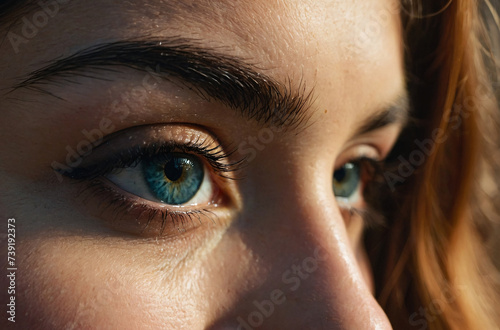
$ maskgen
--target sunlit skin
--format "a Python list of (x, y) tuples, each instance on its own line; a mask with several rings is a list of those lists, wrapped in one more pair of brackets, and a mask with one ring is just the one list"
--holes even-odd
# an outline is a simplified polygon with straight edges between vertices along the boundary
[[(96, 71), (97, 78), (74, 76), (67, 82), (59, 77), (43, 87), (54, 95), (21, 88), (0, 97), (0, 181), (0, 219), (16, 218), (18, 278), (16, 325), (37, 325), (43, 328), (169, 328), (174, 329), (237, 328), (257, 309), (253, 301), (277, 299), (270, 316), (264, 316), (259, 329), (390, 329), (390, 324), (374, 297), (372, 275), (362, 242), (363, 224), (359, 216), (349, 217), (336, 200), (332, 188), (333, 170), (362, 155), (383, 160), (394, 144), (403, 124), (397, 122), (359, 136), (353, 137), (368, 117), (381, 111), (405, 92), (399, 15), (389, 0), (361, 1), (196, 1), (168, 1), (149, 0), (125, 4), (120, 1), (89, 1), (69, 3), (15, 54), (8, 41), (0, 46), (0, 90), (8, 90), (32, 71), (44, 67), (50, 61), (103, 42), (180, 37), (196, 41), (197, 45), (243, 61), (260, 73), (294, 89), (302, 89), (313, 96), (305, 108), (306, 118), (297, 127), (275, 131), (269, 142), (256, 141), (255, 157), (233, 174), (238, 180), (214, 179), (225, 201), (210, 208), (213, 216), (183, 233), (170, 225), (159, 238), (152, 228), (146, 236), (125, 231), (133, 217), (115, 220), (112, 208), (100, 210), (101, 197), (79, 193), (86, 184), (57, 176), (50, 164), (65, 162), (67, 145), (74, 149), (85, 137), (81, 131), (99, 128), (103, 117), (108, 119), (113, 132), (135, 129), (144, 134), (145, 143), (155, 134), (146, 132), (151, 125), (166, 125), (181, 141), (191, 129), (230, 148), (259, 136), (263, 126), (213, 98), (205, 98), (174, 80), (148, 80), (153, 86), (146, 97), (129, 98), (126, 116), (123, 103), (117, 112), (112, 103), (142, 84), (147, 72), (116, 66), (113, 71)], [(312, 258), (318, 263), (311, 272), (304, 270), (303, 262)], [(229, 161), (245, 157), (236, 150)], [(151, 200), (149, 206), (161, 207)]]

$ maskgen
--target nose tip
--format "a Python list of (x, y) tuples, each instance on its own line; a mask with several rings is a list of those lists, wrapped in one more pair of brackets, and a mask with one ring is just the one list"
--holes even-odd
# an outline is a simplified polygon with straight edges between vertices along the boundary
[[(392, 329), (389, 319), (373, 295), (369, 285), (366, 281), (360, 264), (369, 264), (368, 259), (358, 259), (346, 244), (342, 244), (340, 239), (334, 243), (323, 240), (324, 246), (317, 246), (312, 254), (308, 257), (304, 258), (302, 264), (291, 271), (297, 270), (295, 277), (297, 284), (301, 278), (300, 287), (296, 292), (290, 292), (289, 298), (296, 303), (296, 313), (305, 315), (302, 319), (304, 323), (298, 328), (325, 329), (352, 329), (383, 330)], [(291, 320), (294, 318), (289, 315), (284, 315)]]
[(351, 315), (347, 316), (351, 319), (346, 322), (347, 327), (344, 329), (355, 329), (384, 330), (393, 329), (385, 313), (375, 299), (371, 296), (364, 298), (364, 302), (355, 302)]
[[(371, 290), (366, 282), (365, 277), (359, 266), (359, 261), (352, 255), (345, 253), (343, 258), (336, 257), (329, 253), (319, 261), (323, 263), (318, 269), (315, 280), (310, 282), (309, 292), (314, 290), (319, 301), (326, 303), (329, 307), (318, 311), (318, 317), (329, 317), (330, 323), (323, 329), (354, 329), (380, 330), (393, 329), (387, 316), (373, 295)], [(303, 294), (307, 295), (309, 294), (306, 290)]]
[(235, 316), (233, 315), (231, 324), (234, 328), (234, 319), (238, 323), (236, 329), (248, 330), (259, 329), (312, 329), (383, 330), (392, 329), (390, 322), (382, 309), (360, 276), (354, 272), (354, 266), (348, 269), (344, 267), (339, 268), (335, 271), (331, 260), (318, 258), (313, 261), (313, 257), (309, 256), (301, 262), (295, 263), (282, 274), (281, 281), (273, 281), (259, 290), (244, 303), (247, 307)]
[[(360, 329), (367, 330), (385, 330), (392, 329), (391, 323), (383, 310), (369, 290), (363, 285), (349, 284), (347, 283), (333, 289), (317, 288), (316, 299), (322, 302), (312, 314), (308, 321), (302, 328), (327, 329), (337, 329), (356, 330)], [(304, 295), (309, 295), (305, 291)], [(321, 322), (317, 321), (324, 320)]]
[[(355, 305), (347, 304), (339, 308), (339, 301), (335, 301), (335, 306), (324, 301), (312, 303), (308, 300), (289, 297), (285, 303), (281, 304), (273, 305), (271, 300), (261, 301), (254, 301), (254, 310), (246, 314), (246, 317), (238, 316), (236, 320), (237, 326), (231, 321), (231, 325), (227, 324), (227, 328), (244, 330), (265, 329), (327, 329), (350, 330), (387, 330), (392, 329), (390, 322), (381, 308), (374, 299), (364, 299), (364, 301), (357, 301)], [(216, 327), (218, 330), (223, 328)]]

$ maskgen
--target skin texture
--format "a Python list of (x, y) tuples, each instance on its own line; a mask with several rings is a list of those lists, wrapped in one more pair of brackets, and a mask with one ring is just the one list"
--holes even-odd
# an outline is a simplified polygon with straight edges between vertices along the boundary
[[(355, 138), (351, 137), (365, 119), (404, 92), (401, 37), (398, 14), (390, 1), (149, 1), (128, 4), (117, 1), (87, 1), (64, 4), (57, 15), (13, 57), (13, 47), (5, 41), (0, 48), (1, 66), (0, 88), (7, 91), (22, 77), (53, 59), (99, 43), (127, 39), (180, 37), (196, 39), (198, 44), (255, 65), (257, 71), (295, 88), (301, 85), (314, 96), (306, 108), (308, 119), (295, 129), (276, 132), (270, 142), (255, 145), (255, 157), (237, 173), (241, 180), (219, 182), (227, 201), (211, 208), (215, 216), (183, 234), (172, 228), (166, 237), (145, 237), (123, 232), (112, 211), (99, 211), (100, 198), (93, 194), (79, 194), (85, 183), (66, 178), (60, 183), (50, 164), (65, 161), (67, 145), (75, 148), (84, 137), (81, 131), (99, 127), (102, 118), (110, 119), (114, 132), (144, 125), (170, 124), (182, 133), (187, 124), (227, 145), (237, 146), (260, 134), (261, 126), (217, 101), (204, 99), (184, 86), (163, 79), (145, 98), (130, 99), (128, 116), (118, 116), (112, 109), (113, 102), (142, 82), (145, 72), (124, 68), (102, 74), (107, 80), (73, 76), (70, 83), (53, 83), (43, 87), (60, 98), (22, 88), (1, 97), (0, 146), (0, 219), (16, 218), (16, 241), (18, 266), (16, 324), (46, 328), (108, 328), (245, 329), (241, 322), (259, 310), (254, 303), (279, 297), (258, 329), (389, 329), (390, 323), (372, 295), (371, 273), (362, 242), (362, 218), (345, 214), (332, 192), (332, 171), (361, 154), (382, 158), (389, 152), (401, 128), (397, 123)], [(304, 272), (304, 263), (315, 266)], [(235, 151), (233, 161), (243, 155)], [(2, 288), (2, 301), (8, 300)]]

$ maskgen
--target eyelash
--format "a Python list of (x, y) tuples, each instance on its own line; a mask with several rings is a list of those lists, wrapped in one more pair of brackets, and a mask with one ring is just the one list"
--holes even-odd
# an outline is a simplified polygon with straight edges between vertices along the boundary
[[(214, 224), (218, 219), (217, 215), (208, 209), (204, 209), (181, 211), (176, 211), (150, 206), (148, 202), (133, 202), (121, 191), (114, 187), (103, 177), (120, 169), (137, 166), (141, 162), (147, 159), (157, 158), (172, 152), (178, 152), (197, 155), (223, 180), (237, 179), (234, 175), (230, 176), (229, 173), (238, 171), (244, 163), (244, 159), (229, 163), (224, 163), (236, 150), (226, 153), (219, 143), (214, 146), (208, 145), (198, 140), (187, 144), (182, 144), (174, 142), (158, 143), (151, 143), (146, 146), (136, 146), (111, 155), (103, 162), (84, 167), (74, 168), (69, 172), (59, 172), (64, 175), (79, 182), (85, 182), (86, 184), (79, 194), (86, 200), (86, 196), (101, 200), (99, 211), (103, 213), (112, 208), (114, 220), (120, 219), (127, 214), (131, 213), (132, 207), (137, 215), (136, 220), (139, 226), (145, 217), (146, 222), (141, 231), (141, 236), (148, 230), (152, 222), (161, 222), (159, 233), (154, 236), (163, 236), (167, 227), (167, 221), (171, 222), (173, 227), (180, 233), (185, 232), (202, 224), (202, 217), (209, 219)], [(379, 189), (368, 189), (374, 181), (382, 172), (383, 162), (363, 156), (345, 162), (359, 165), (362, 172), (361, 182), (363, 199), (367, 199), (366, 191), (370, 191), (370, 196)], [(341, 208), (344, 217), (349, 217), (348, 220), (357, 215), (361, 217), (367, 229), (383, 225), (382, 214), (366, 202), (362, 208), (351, 206)]]
[(174, 142), (160, 143), (152, 143), (146, 146), (138, 146), (113, 154), (104, 162), (85, 167), (78, 168), (74, 168), (69, 172), (61, 172), (59, 173), (75, 180), (90, 180), (107, 175), (118, 169), (136, 166), (145, 159), (159, 158), (165, 155), (173, 152), (177, 152), (197, 155), (202, 157), (219, 176), (225, 179), (236, 179), (227, 175), (227, 173), (236, 172), (243, 165), (244, 158), (235, 162), (227, 164), (221, 161), (229, 158), (236, 150), (226, 153), (220, 144), (216, 144), (213, 148), (198, 140), (187, 144), (182, 144)]

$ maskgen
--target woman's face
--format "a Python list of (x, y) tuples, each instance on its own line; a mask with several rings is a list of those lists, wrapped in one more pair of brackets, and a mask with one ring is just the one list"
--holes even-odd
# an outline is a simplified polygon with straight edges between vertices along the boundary
[(370, 181), (371, 160), (382, 160), (394, 145), (406, 114), (400, 25), (397, 4), (387, 0), (365, 1), (227, 1), (149, 0), (129, 2), (113, 1), (47, 2), (45, 9), (36, 4), (11, 28), (0, 49), (1, 90), (12, 91), (1, 95), (0, 148), (0, 214), (6, 228), (8, 218), (16, 218), (16, 324), (31, 323), (53, 328), (183, 328), (290, 329), (294, 328), (385, 329), (391, 326), (373, 296), (372, 274), (362, 241), (363, 229), (371, 211), (363, 199), (363, 191)]

